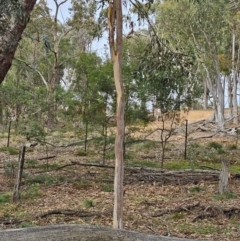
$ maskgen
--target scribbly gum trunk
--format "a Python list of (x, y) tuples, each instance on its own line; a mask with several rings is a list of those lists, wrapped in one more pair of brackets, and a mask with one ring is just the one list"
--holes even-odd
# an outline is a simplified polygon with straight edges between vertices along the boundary
[(117, 93), (117, 111), (116, 115), (117, 119), (117, 127), (115, 143), (115, 167), (114, 190), (114, 200), (113, 223), (113, 228), (119, 229), (123, 228), (123, 181), (124, 172), (123, 153), (124, 131), (125, 133), (124, 118), (124, 90), (122, 76), (122, 4), (121, 0), (109, 0), (108, 18), (109, 36), (109, 41), (111, 57), (113, 63), (113, 67), (115, 86)]

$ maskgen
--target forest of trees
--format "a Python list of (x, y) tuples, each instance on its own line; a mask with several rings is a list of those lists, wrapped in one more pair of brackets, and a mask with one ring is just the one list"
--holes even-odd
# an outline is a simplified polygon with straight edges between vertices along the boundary
[[(160, 108), (162, 112), (187, 108), (213, 108), (215, 112), (215, 119), (220, 128), (224, 127), (224, 107), (229, 105), (230, 111), (229, 118), (233, 118), (234, 123), (238, 122), (237, 115), (239, 78), (238, 74), (239, 62), (239, 29), (238, 8), (234, 1), (221, 1), (217, 3), (211, 1), (195, 2), (184, 0), (147, 3), (141, 4), (137, 1), (129, 3), (123, 14), (124, 33), (123, 38), (123, 60), (122, 64), (126, 103), (125, 107), (127, 122), (139, 119), (147, 119), (147, 113), (154, 108)], [(100, 5), (93, 1), (74, 1), (68, 18), (60, 21), (60, 7), (64, 7), (65, 1), (56, 3), (55, 13), (49, 9), (46, 1), (39, 1), (31, 14), (31, 18), (24, 19), (27, 24), (20, 41), (12, 62), (12, 66), (5, 78), (1, 69), (1, 101), (0, 124), (6, 124), (9, 118), (15, 118), (20, 126), (26, 121), (37, 122), (40, 127), (46, 126), (51, 128), (59, 121), (63, 121), (70, 119), (74, 122), (98, 121), (91, 117), (89, 113), (99, 112), (93, 116), (100, 119), (115, 114), (116, 102), (116, 94), (111, 67), (112, 63), (107, 47), (105, 56), (99, 56), (99, 52), (91, 52), (92, 46), (108, 30), (107, 11), (107, 5), (103, 0)], [(1, 68), (5, 68), (4, 53), (8, 53), (7, 58), (11, 57), (8, 51), (12, 52), (14, 33), (7, 37), (8, 29), (1, 28), (3, 50), (5, 45), (9, 48), (1, 52)], [(2, 23), (9, 21), (7, 13)], [(8, 11), (20, 11), (13, 8)], [(4, 40), (9, 37), (8, 43)], [(32, 116), (27, 118), (23, 116)]]
[[(118, 1), (72, 0), (70, 9), (64, 9), (67, 0), (61, 1), (53, 0), (56, 9), (51, 10), (46, 0), (0, 1), (1, 10), (0, 17), (0, 129), (7, 129), (11, 122), (17, 134), (25, 136), (27, 140), (41, 140), (48, 132), (63, 126), (76, 129), (85, 141), (85, 153), (87, 149), (88, 131), (97, 130), (106, 140), (109, 126), (117, 125), (117, 135), (115, 144), (116, 170), (120, 176), (116, 181), (120, 190), (115, 193), (122, 204), (123, 192), (122, 188), (124, 147), (124, 127), (139, 122), (148, 122), (151, 118), (151, 113), (158, 109), (163, 113), (193, 109), (206, 109), (210, 108), (214, 110), (214, 119), (219, 129), (224, 129), (226, 118), (238, 125), (238, 115), (240, 76), (240, 17), (239, 13), (240, 5), (237, 0), (200, 1), (178, 0)], [(92, 51), (94, 43), (109, 33), (109, 44), (103, 56), (97, 51)], [(122, 228), (122, 208), (116, 202), (116, 219), (114, 227)], [(69, 12), (66, 18), (62, 18), (62, 9)], [(228, 116), (223, 113), (226, 106), (230, 108)]]

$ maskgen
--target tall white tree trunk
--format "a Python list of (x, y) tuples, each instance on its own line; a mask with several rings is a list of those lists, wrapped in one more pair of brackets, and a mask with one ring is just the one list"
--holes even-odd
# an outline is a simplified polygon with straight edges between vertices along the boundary
[(227, 77), (228, 87), (228, 100), (229, 112), (228, 117), (231, 119), (233, 116), (233, 105), (232, 90), (232, 79), (231, 75)]
[(236, 36), (236, 22), (234, 21), (233, 20), (232, 38), (232, 94), (231, 92), (232, 96), (233, 114), (233, 123), (238, 124), (238, 116), (237, 118), (238, 112), (237, 95), (237, 67), (235, 65), (235, 54)]
[(218, 75), (217, 82), (217, 100), (216, 102), (218, 114), (218, 118), (217, 120), (218, 126), (220, 129), (224, 129), (224, 121), (225, 123), (224, 116), (224, 98), (222, 85), (221, 81), (221, 77), (219, 76)]
[(205, 80), (203, 84), (204, 86), (204, 104), (203, 108), (206, 110), (208, 107), (208, 102), (209, 98), (208, 100), (209, 97), (207, 84), (207, 80)]
[(216, 72), (216, 77), (217, 75), (216, 82), (216, 92), (217, 90), (216, 102), (218, 114), (218, 118), (217, 122), (218, 126), (220, 129), (224, 129), (224, 122), (225, 124), (224, 115), (224, 92), (222, 82), (222, 77), (219, 70), (219, 66), (217, 52), (215, 49), (215, 54), (213, 59)]
[(125, 128), (124, 121), (124, 90), (122, 76), (122, 0), (110, 0), (109, 3), (108, 15), (109, 33), (109, 41), (111, 56), (113, 63), (113, 68), (115, 85), (117, 93), (117, 111), (116, 115), (117, 119), (117, 128), (115, 144), (115, 167), (114, 190), (114, 200), (113, 223), (113, 228), (118, 229), (123, 229), (123, 187), (124, 165), (124, 160), (123, 149)]

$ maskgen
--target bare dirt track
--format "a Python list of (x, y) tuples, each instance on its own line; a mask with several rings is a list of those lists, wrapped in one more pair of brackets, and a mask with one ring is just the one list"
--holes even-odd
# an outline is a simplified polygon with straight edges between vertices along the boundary
[[(238, 178), (232, 178), (231, 175), (239, 173), (239, 147), (236, 137), (218, 137), (201, 139), (197, 141), (189, 141), (189, 160), (183, 161), (184, 135), (177, 134), (167, 148), (164, 166), (170, 173), (168, 177), (169, 183), (153, 179), (156, 175), (155, 171), (159, 169), (160, 144), (154, 141), (159, 140), (159, 136), (149, 136), (147, 143), (142, 140), (149, 132), (161, 125), (160, 122), (153, 122), (141, 129), (141, 138), (127, 147), (126, 169), (125, 174), (126, 180), (124, 188), (124, 228), (141, 232), (213, 241), (236, 241), (240, 240), (239, 220), (240, 216), (240, 182)], [(11, 203), (11, 195), (14, 181), (7, 160), (16, 161), (19, 155), (10, 155), (6, 152), (0, 152), (0, 159), (4, 161), (6, 167), (2, 170), (4, 175), (0, 176), (0, 222), (3, 228), (25, 227), (39, 225), (64, 224), (69, 223), (112, 226), (113, 194), (113, 183), (114, 169), (95, 166), (84, 166), (72, 163), (94, 163), (101, 164), (101, 157), (102, 153), (101, 146), (95, 145), (89, 151), (87, 156), (79, 155), (80, 146), (73, 146), (66, 148), (39, 145), (35, 148), (30, 148), (26, 154), (25, 169), (20, 203)], [(217, 192), (218, 186), (217, 174), (220, 167), (220, 158), (229, 158), (234, 168), (230, 173), (230, 188), (233, 192), (228, 196), (219, 196)], [(201, 166), (207, 166), (206, 171), (213, 172), (212, 177), (207, 181), (201, 178), (187, 183), (183, 182), (182, 176), (188, 177), (189, 173), (183, 170), (190, 169), (196, 172), (195, 168), (199, 168)], [(190, 123), (209, 119), (213, 113), (212, 109), (204, 111), (191, 111), (187, 113), (182, 113), (181, 118), (184, 124), (185, 118)], [(57, 145), (62, 144), (64, 140), (69, 141), (70, 133), (63, 133), (59, 139), (55, 139), (55, 133), (47, 140)], [(114, 160), (113, 149), (110, 144), (106, 162), (107, 166), (114, 166)], [(16, 147), (21, 147), (22, 140), (14, 136), (10, 144)], [(219, 150), (209, 147), (209, 142), (219, 142), (222, 146)], [(10, 196), (9, 202), (1, 202), (1, 196), (4, 192)], [(130, 169), (136, 166), (141, 166), (139, 173)], [(1, 139), (2, 147), (6, 144), (6, 136)], [(70, 142), (78, 141), (77, 137), (72, 137)], [(197, 134), (193, 130), (189, 135), (193, 136)], [(174, 179), (174, 171), (180, 171)], [(53, 157), (48, 159), (39, 159), (43, 157)], [(203, 136), (212, 134), (204, 132)], [(230, 149), (234, 145), (236, 144), (236, 149)], [(150, 168), (148, 172), (143, 168)]]

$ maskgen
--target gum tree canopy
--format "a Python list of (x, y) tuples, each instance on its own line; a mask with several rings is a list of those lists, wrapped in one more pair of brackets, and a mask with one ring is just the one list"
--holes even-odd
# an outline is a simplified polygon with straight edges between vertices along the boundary
[(0, 83), (3, 81), (8, 71), (11, 66), (13, 58), (19, 42), (21, 39), (22, 34), (29, 20), (30, 14), (37, 0), (0, 0), (0, 59)]

